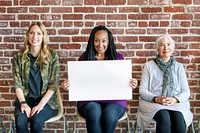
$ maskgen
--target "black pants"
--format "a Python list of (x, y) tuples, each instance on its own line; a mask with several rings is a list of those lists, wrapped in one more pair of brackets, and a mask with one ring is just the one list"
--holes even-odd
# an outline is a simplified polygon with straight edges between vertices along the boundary
[(153, 119), (156, 121), (156, 133), (186, 133), (186, 126), (184, 118), (181, 112), (177, 111), (168, 110), (162, 109), (163, 110), (159, 110), (155, 115)]

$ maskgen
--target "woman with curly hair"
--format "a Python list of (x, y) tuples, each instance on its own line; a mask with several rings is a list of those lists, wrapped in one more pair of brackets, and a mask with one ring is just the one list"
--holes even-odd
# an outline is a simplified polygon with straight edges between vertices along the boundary
[(17, 98), (15, 102), (15, 109), (14, 113), (15, 117), (16, 129), (17, 133), (29, 133), (28, 126), (28, 122), (30, 122), (30, 129), (31, 133), (42, 133), (43, 125), (44, 122), (49, 119), (56, 115), (58, 110), (58, 106), (56, 98), (56, 92), (58, 88), (59, 82), (59, 60), (58, 56), (56, 52), (48, 48), (47, 43), (47, 34), (44, 25), (41, 23), (32, 23), (28, 29), (25, 40), (24, 45), (24, 49), (20, 51), (14, 56), (13, 61), (13, 71), (14, 87), (16, 94)]

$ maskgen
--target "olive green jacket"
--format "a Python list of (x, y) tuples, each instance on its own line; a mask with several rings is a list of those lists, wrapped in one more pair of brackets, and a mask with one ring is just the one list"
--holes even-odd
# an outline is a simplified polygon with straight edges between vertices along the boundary
[[(50, 49), (49, 48), (50, 54), (50, 59), (48, 60), (49, 64), (45, 63), (42, 63), (40, 66), (40, 71), (43, 83), (42, 86), (42, 90), (41, 95), (44, 96), (47, 90), (52, 90), (56, 92), (58, 88), (59, 84), (59, 58), (56, 52)], [(20, 51), (14, 56), (13, 61), (13, 65), (12, 65), (14, 84), (14, 89), (19, 88), (21, 88), (23, 91), (25, 98), (27, 95), (29, 90), (28, 83), (30, 67), (30, 59), (28, 56), (26, 60), (22, 65), (22, 51)], [(56, 109), (58, 108), (56, 93), (55, 92), (48, 102), (51, 108)]]

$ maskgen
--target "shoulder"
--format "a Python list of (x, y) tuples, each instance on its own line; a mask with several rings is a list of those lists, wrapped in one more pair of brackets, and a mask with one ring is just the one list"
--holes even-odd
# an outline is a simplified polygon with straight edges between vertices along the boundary
[(118, 60), (124, 60), (124, 56), (120, 53), (117, 53)]
[(81, 61), (85, 60), (85, 53), (83, 53), (78, 59), (78, 61)]
[(19, 51), (14, 55), (14, 59), (17, 59), (22, 58), (23, 54), (23, 51), (21, 50)]
[(57, 57), (58, 57), (58, 55), (56, 51), (50, 48), (48, 49), (50, 54), (52, 58)]

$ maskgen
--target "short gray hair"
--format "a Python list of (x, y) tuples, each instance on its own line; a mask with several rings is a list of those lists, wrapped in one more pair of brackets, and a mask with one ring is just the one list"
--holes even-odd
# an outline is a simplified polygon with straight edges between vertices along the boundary
[(167, 34), (163, 35), (162, 35), (157, 38), (155, 42), (155, 47), (157, 52), (158, 46), (159, 45), (161, 40), (164, 39), (168, 40), (171, 45), (172, 45), (173, 49), (175, 48), (175, 42), (171, 37), (170, 35)]

